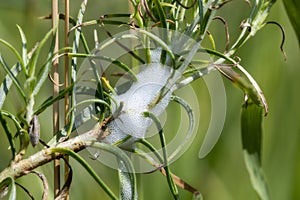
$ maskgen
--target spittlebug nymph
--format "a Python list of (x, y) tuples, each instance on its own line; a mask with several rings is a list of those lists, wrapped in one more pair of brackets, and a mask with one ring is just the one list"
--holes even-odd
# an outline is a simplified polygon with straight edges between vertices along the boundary
[(38, 144), (40, 137), (40, 125), (39, 120), (37, 116), (38, 115), (34, 115), (30, 123), (30, 125), (28, 131), (30, 137), (30, 141), (33, 147), (34, 147)]

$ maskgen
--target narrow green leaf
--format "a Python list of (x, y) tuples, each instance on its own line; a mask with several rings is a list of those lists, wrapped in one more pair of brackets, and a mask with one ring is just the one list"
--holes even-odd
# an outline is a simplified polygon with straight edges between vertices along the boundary
[[(144, 139), (141, 139), (136, 142), (138, 142), (145, 146), (146, 147), (153, 153), (160, 163), (161, 164), (163, 164), (164, 160), (163, 159), (157, 150), (151, 143)], [(145, 159), (149, 161), (149, 163), (153, 165), (154, 167), (155, 165), (155, 161), (154, 163), (153, 158), (145, 154), (141, 149), (137, 148), (135, 148), (135, 152), (141, 156), (144, 156)], [(148, 157), (150, 158), (147, 158)]]
[(134, 80), (135, 81), (137, 81), (137, 78), (135, 74), (131, 69), (131, 68), (122, 62), (119, 61), (109, 57), (100, 55), (87, 54), (75, 53), (69, 53), (68, 56), (75, 58), (79, 57), (82, 58), (98, 59), (110, 62), (113, 64), (114, 64), (130, 74)]
[[(127, 34), (123, 33), (124, 34), (118, 34), (116, 37), (112, 35), (108, 32), (107, 32), (110, 37), (111, 38), (107, 40), (104, 42), (100, 44), (102, 45), (98, 47), (97, 50), (100, 51), (112, 44), (116, 44), (122, 48), (127, 52), (134, 58), (138, 61), (142, 63), (143, 64), (145, 64), (145, 61), (138, 55), (131, 50), (125, 45), (118, 40), (127, 39), (136, 39), (142, 41), (141, 37), (140, 39), (136, 34), (131, 33)], [(141, 29), (137, 29), (135, 30), (139, 30)]]
[(53, 96), (52, 96), (47, 99), (39, 106), (37, 110), (34, 111), (34, 114), (37, 115), (38, 115), (50, 106), (54, 104), (53, 103), (62, 99), (65, 97), (65, 94), (70, 93), (73, 88), (74, 85), (71, 85), (71, 86), (67, 88), (60, 91), (58, 95), (53, 98)]
[(251, 101), (247, 101), (243, 106), (242, 111), (241, 121), (242, 139), (242, 143), (244, 151), (244, 156), (246, 167), (250, 176), (251, 183), (254, 189), (257, 193), (261, 200), (269, 200), (270, 198), (268, 190), (268, 187), (266, 182), (261, 164), (261, 154), (262, 132), (262, 126), (263, 108), (257, 105)]
[[(88, 99), (83, 101), (82, 101), (71, 108), (70, 109), (67, 114), (67, 116), (77, 107), (83, 104), (99, 103), (100, 104), (106, 106), (111, 112), (111, 107), (106, 101), (99, 99)], [(103, 112), (102, 110), (101, 112)]]
[(8, 66), (4, 60), (1, 54), (0, 55), (0, 62), (7, 74), (10, 78), (16, 87), (19, 93), (24, 101), (25, 103), (26, 101), (26, 97), (24, 92), (19, 82), (16, 77), (17, 73), (16, 76)]
[[(11, 75), (7, 74), (4, 79), (1, 85), (0, 86), (0, 109), (2, 109), (3, 105), (10, 88), (13, 83), (13, 81), (10, 76)], [(13, 76), (16, 77), (18, 74), (22, 69), (20, 64), (18, 63), (12, 67), (11, 70)]]
[(22, 129), (22, 127), (19, 121), (16, 116), (15, 116), (11, 113), (7, 111), (1, 110), (0, 111), (1, 115), (5, 116), (11, 119), (15, 125), (17, 129)]
[[(108, 15), (107, 16), (106, 14), (104, 19), (93, 20), (87, 21), (77, 25), (70, 29), (70, 32), (74, 31), (73, 30), (78, 28), (79, 27), (89, 26), (98, 24), (113, 25), (127, 25), (129, 26), (128, 22), (126, 22), (118, 20), (110, 20), (110, 19), (108, 20), (106, 19)], [(128, 17), (129, 17), (129, 15), (125, 15)]]
[[(104, 101), (104, 91), (101, 79), (101, 73), (100, 75), (97, 69), (96, 63), (91, 59), (89, 59), (90, 64), (92, 67), (94, 76), (97, 83), (96, 89), (99, 95), (97, 98)], [(99, 121), (102, 121), (104, 118), (105, 108), (103, 104), (98, 104), (94, 106), (96, 106), (100, 108)], [(97, 49), (97, 44), (95, 44), (95, 45)]]
[[(72, 51), (74, 54), (78, 53), (80, 37), (82, 39), (83, 45), (85, 50), (89, 52), (89, 49), (84, 36), (81, 30), (81, 27), (77, 27), (75, 31), (75, 34), (73, 42)], [(76, 59), (75, 57), (71, 59), (71, 68), (69, 76), (70, 76), (70, 80), (72, 85), (76, 83), (77, 77), (77, 57)], [(82, 1), (80, 9), (78, 13), (77, 18), (76, 25), (78, 25), (82, 23), (88, 1), (86, 0), (87, 1)], [(67, 136), (70, 135), (73, 129), (74, 119), (75, 121), (75, 116), (74, 112), (72, 112), (69, 118), (70, 125), (69, 128), (66, 133)], [(70, 105), (71, 107), (76, 105), (76, 95), (75, 97), (76, 92), (75, 89), (77, 88), (73, 88), (71, 91), (71, 98)]]
[(187, 144), (189, 141), (193, 141), (192, 140), (195, 121), (195, 119), (193, 111), (189, 104), (179, 97), (177, 96), (173, 96), (172, 95), (171, 100), (181, 105), (186, 111), (188, 115), (189, 121), (189, 127), (185, 137), (182, 141), (178, 146), (176, 149), (168, 158), (170, 160), (174, 159), (183, 149)]
[(2, 111), (0, 114), (0, 121), (3, 127), (4, 131), (5, 132), (9, 142), (10, 147), (12, 154), (12, 161), (15, 158), (16, 152), (15, 146), (13, 138), (13, 135), (10, 130), (5, 119), (3, 117)]
[(169, 168), (168, 160), (167, 155), (166, 143), (164, 133), (163, 128), (157, 117), (152, 113), (146, 111), (142, 114), (146, 117), (148, 117), (153, 120), (153, 121), (157, 128), (159, 132), (160, 140), (162, 149), (164, 164), (164, 168), (166, 172), (166, 175), (169, 187), (175, 200), (180, 199), (179, 196), (177, 187), (172, 177), (171, 172)]
[[(161, 37), (164, 42), (165, 42), (168, 46), (169, 42), (167, 27), (167, 21), (166, 14), (162, 6), (162, 2), (158, 0), (154, 0), (156, 11), (158, 14), (159, 20), (162, 28), (162, 37)], [(164, 64), (165, 64), (166, 60), (167, 51), (163, 48), (162, 50), (161, 57), (161, 63)], [(171, 57), (173, 62), (174, 58), (172, 57)]]
[(2, 39), (0, 39), (0, 43), (4, 44), (6, 47), (7, 47), (14, 53), (18, 60), (25, 74), (26, 75), (27, 75), (27, 71), (25, 67), (25, 65), (21, 56), (15, 48), (9, 43)]
[(131, 15), (131, 19), (134, 19), (134, 17), (137, 21), (137, 23), (141, 29), (144, 25), (142, 17), (139, 14), (139, 10), (140, 0), (130, 0), (131, 4), (132, 3), (134, 10), (134, 11)]
[[(64, 98), (65, 94), (70, 93), (71, 93), (73, 86), (71, 86), (67, 88), (60, 91), (58, 95), (54, 99), (52, 96), (47, 99), (39, 106), (37, 110), (33, 111), (35, 115), (39, 115), (41, 113), (46, 109), (51, 106), (54, 102), (58, 101)], [(76, 88), (75, 86), (75, 93), (78, 95), (89, 95), (92, 97), (98, 96), (97, 95), (96, 90), (88, 87), (81, 86), (77, 86)], [(77, 116), (75, 121), (76, 123), (79, 122), (86, 121), (86, 120), (81, 119), (86, 117), (87, 116), (85, 115), (92, 116), (92, 114), (90, 115), (89, 112), (89, 111), (93, 112), (91, 111), (95, 112), (93, 108), (92, 108), (93, 106), (88, 109), (87, 108), (87, 113), (85, 110), (83, 116), (81, 117)]]
[[(121, 174), (124, 176), (126, 176), (126, 181), (129, 181), (125, 184), (130, 187), (131, 198), (129, 198), (134, 200), (137, 199), (136, 179), (135, 174), (134, 168), (130, 159), (123, 150), (115, 146), (114, 146), (104, 143), (92, 141), (91, 142), (87, 142), (86, 145), (91, 147), (98, 148), (111, 153), (116, 156), (117, 161), (122, 161), (118, 163), (121, 164), (121, 165), (119, 169), (120, 170), (126, 171)], [(127, 172), (127, 174), (126, 175), (123, 173)], [(130, 181), (130, 185), (129, 183)]]
[(200, 25), (203, 24), (203, 20), (204, 12), (203, 4), (202, 0), (198, 0), (198, 4), (199, 14), (199, 23)]
[(175, 60), (175, 56), (172, 51), (172, 50), (167, 43), (167, 41), (166, 40), (162, 38), (162, 39), (154, 34), (146, 30), (140, 29), (135, 29), (139, 32), (147, 36), (156, 42), (160, 45), (163, 51), (167, 51), (166, 52), (170, 57), (172, 60), (173, 61)]
[(61, 129), (59, 131), (47, 144), (48, 146), (53, 147), (59, 142), (60, 138), (66, 137), (68, 135), (68, 131), (72, 130), (71, 131), (71, 132), (75, 131), (75, 130), (86, 122), (93, 118), (94, 115), (98, 113), (98, 110), (95, 109), (94, 105), (90, 105), (92, 104), (89, 105), (83, 109), (84, 110), (77, 115), (76, 116), (73, 123), (71, 122), (66, 125)]
[(156, 10), (158, 14), (160, 22), (162, 26), (162, 28), (167, 28), (166, 16), (164, 10), (162, 6), (162, 2), (158, 0), (154, 0)]
[(26, 66), (28, 62), (27, 57), (27, 42), (26, 37), (22, 29), (18, 24), (17, 27), (19, 31), (21, 37), (22, 45), (22, 58), (25, 65)]
[(56, 31), (56, 28), (52, 29), (44, 36), (44, 37), (40, 42), (37, 47), (32, 54), (31, 58), (28, 63), (28, 74), (30, 78), (34, 78), (35, 72), (35, 70), (37, 62), (41, 49), (49, 38), (53, 33), (54, 32)]
[[(7, 111), (1, 110), (0, 113), (0, 121), (2, 122), (5, 132), (10, 135), (7, 135), (7, 136), (9, 140), (11, 150), (13, 155), (13, 159), (15, 158), (16, 154), (16, 150), (12, 134), (10, 132), (6, 124), (6, 122), (3, 118), (3, 116), (4, 116), (12, 120), (16, 127), (17, 131), (17, 136), (19, 137), (20, 141), (20, 149), (18, 153), (22, 152), (20, 151), (25, 151), (29, 143), (29, 137), (27, 132), (25, 133), (24, 134), (25, 130), (22, 128), (21, 124), (17, 118), (17, 117)], [(27, 141), (26, 143), (26, 139), (27, 137)], [(27, 146), (26, 144), (27, 142)]]
[(48, 58), (47, 61), (42, 67), (38, 74), (38, 78), (37, 83), (36, 83), (32, 93), (34, 97), (37, 93), (38, 93), (42, 86), (45, 81), (46, 80), (47, 80), (49, 72), (50, 72), (52, 64), (52, 59), (54, 55), (55, 39), (55, 37), (53, 37), (50, 49), (48, 54)]

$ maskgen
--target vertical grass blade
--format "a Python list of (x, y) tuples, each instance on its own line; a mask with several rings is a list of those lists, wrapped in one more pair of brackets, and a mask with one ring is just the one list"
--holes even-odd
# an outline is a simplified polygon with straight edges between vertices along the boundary
[(267, 184), (265, 179), (263, 170), (261, 164), (262, 127), (263, 108), (249, 101), (244, 104), (242, 110), (241, 122), (242, 138), (242, 143), (244, 151), (244, 158), (247, 170), (249, 174), (252, 186), (257, 193), (261, 200), (269, 200), (270, 198)]

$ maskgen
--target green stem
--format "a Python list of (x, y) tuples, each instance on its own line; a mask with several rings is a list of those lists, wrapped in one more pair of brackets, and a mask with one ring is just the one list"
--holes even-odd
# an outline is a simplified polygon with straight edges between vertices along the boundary
[(170, 171), (168, 162), (166, 144), (165, 137), (164, 135), (163, 128), (157, 117), (152, 113), (150, 112), (145, 112), (143, 113), (145, 117), (148, 117), (152, 119), (156, 126), (159, 131), (159, 134), (162, 148), (164, 163), (165, 167), (164, 168), (166, 172), (166, 175), (169, 186), (173, 195), (174, 199), (178, 200), (179, 198), (178, 190), (176, 184), (175, 184)]

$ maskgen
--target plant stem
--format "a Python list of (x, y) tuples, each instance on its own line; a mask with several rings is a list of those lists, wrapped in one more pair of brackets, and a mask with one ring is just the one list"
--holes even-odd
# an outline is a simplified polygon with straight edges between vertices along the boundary
[[(60, 161), (55, 159), (54, 164), (54, 195), (57, 196), (60, 190)], [(60, 103), (56, 102), (53, 105), (53, 133), (55, 133), (59, 131), (59, 104)], [(52, 0), (52, 28), (54, 28), (58, 22), (58, 0)], [(59, 65), (58, 59), (55, 59), (53, 63), (53, 79), (55, 83), (59, 82), (58, 63)], [(58, 32), (59, 31), (54, 35), (55, 39), (55, 43), (54, 52), (58, 52), (59, 47)], [(53, 86), (53, 95), (54, 97), (58, 95), (59, 91), (59, 85), (55, 84)]]
[[(65, 8), (64, 33), (64, 47), (68, 47), (69, 45), (69, 40), (68, 36), (69, 30), (69, 0), (65, 0)], [(69, 86), (69, 59), (67, 55), (65, 57), (65, 64), (64, 62), (65, 67), (64, 72), (64, 76), (65, 88), (68, 88)], [(64, 109), (65, 115), (65, 124), (66, 126), (69, 122), (67, 115), (68, 112), (70, 107), (69, 102), (69, 93), (66, 93), (65, 98), (65, 105)], [(64, 160), (65, 160), (64, 174), (65, 182), (67, 181), (70, 172), (69, 165), (69, 156), (67, 155)], [(68, 192), (64, 200), (69, 200), (69, 194)], [(68, 53), (68, 50), (66, 50), (66, 53)]]
[(102, 133), (100, 125), (98, 127), (78, 136), (61, 143), (57, 144), (55, 147), (51, 148), (43, 149), (25, 159), (21, 160), (17, 162), (13, 162), (6, 168), (0, 172), (0, 183), (9, 177), (16, 179), (26, 174), (26, 172), (31, 171), (36, 168), (52, 161), (56, 159), (62, 158), (66, 154), (62, 153), (49, 154), (53, 149), (58, 148), (63, 148), (74, 151), (74, 152), (78, 152), (84, 149), (92, 141), (96, 140)]

